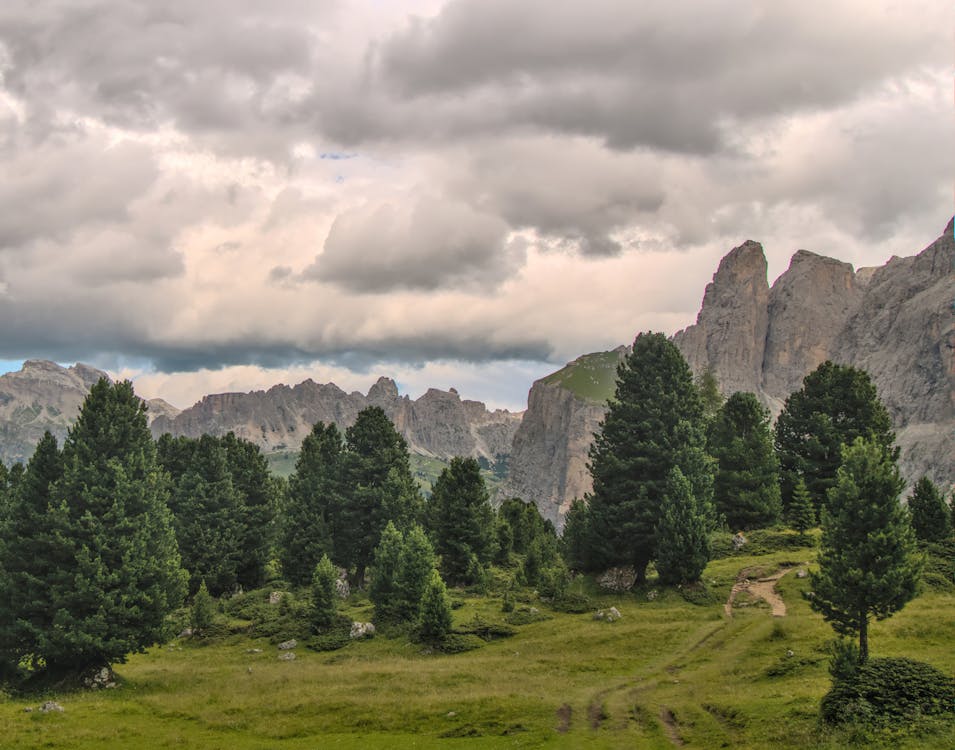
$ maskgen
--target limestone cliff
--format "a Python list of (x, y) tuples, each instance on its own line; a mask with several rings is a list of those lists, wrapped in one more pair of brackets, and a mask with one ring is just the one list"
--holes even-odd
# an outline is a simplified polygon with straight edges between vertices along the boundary
[(230, 431), (257, 444), (267, 451), (296, 450), (316, 422), (334, 423), (344, 430), (353, 423), (362, 409), (374, 405), (382, 408), (405, 438), (412, 452), (447, 460), (454, 456), (485, 457), (493, 461), (498, 454), (508, 454), (522, 415), (502, 410), (489, 411), (482, 402), (462, 400), (456, 390), (430, 389), (416, 401), (399, 395), (396, 384), (388, 378), (380, 378), (365, 395), (357, 392), (346, 393), (334, 384), (317, 384), (309, 379), (295, 386), (277, 385), (265, 391), (211, 395), (173, 417), (160, 416), (152, 422), (151, 431), (157, 436), (165, 432), (193, 437), (203, 434), (221, 435)]
[[(766, 262), (760, 244), (749, 241), (731, 251), (721, 262), (711, 284), (707, 286), (696, 323), (672, 337), (695, 371), (712, 370), (726, 395), (736, 390), (751, 390), (777, 415), (789, 393), (799, 388), (804, 377), (826, 359), (867, 369), (893, 418), (901, 451), (900, 466), (908, 482), (925, 475), (947, 488), (955, 481), (955, 275), (952, 222), (941, 237), (917, 256), (891, 259), (885, 266), (854, 271), (849, 264), (801, 250), (794, 255), (787, 271), (769, 289), (766, 277)], [(574, 390), (574, 368), (569, 366), (533, 385), (527, 410), (512, 449), (511, 474), (504, 491), (536, 502), (545, 516), (560, 524), (571, 501), (592, 489), (584, 468), (593, 432), (604, 412), (604, 404)], [(602, 377), (591, 367), (590, 379), (611, 378), (615, 364), (604, 360)], [(600, 363), (599, 355), (589, 355), (590, 363)]]

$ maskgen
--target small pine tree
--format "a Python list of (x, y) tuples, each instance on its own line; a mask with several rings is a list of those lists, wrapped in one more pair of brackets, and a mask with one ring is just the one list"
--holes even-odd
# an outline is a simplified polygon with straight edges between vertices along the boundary
[(838, 472), (835, 486), (829, 492), (823, 512), (819, 571), (811, 576), (813, 591), (809, 599), (811, 607), (823, 615), (840, 635), (858, 634), (860, 664), (868, 659), (868, 625), (870, 616), (880, 620), (891, 616), (915, 596), (923, 562), (917, 552), (916, 540), (906, 510), (897, 500), (903, 484), (892, 454), (877, 440), (868, 441), (858, 437), (851, 446), (844, 446), (842, 452), (843, 463)]
[(320, 632), (333, 624), (337, 611), (337, 594), (336, 589), (337, 571), (327, 555), (323, 555), (313, 573), (311, 589), (312, 593), (312, 601), (311, 618), (313, 630)]
[(194, 634), (198, 636), (203, 634), (212, 626), (215, 616), (215, 603), (207, 588), (205, 581), (202, 581), (194, 598), (192, 606), (190, 610), (190, 626)]
[(802, 478), (798, 478), (795, 484), (788, 514), (790, 526), (802, 536), (811, 528), (815, 526), (816, 521), (814, 508), (811, 497)]
[(657, 557), (656, 564), (661, 583), (678, 584), (695, 582), (699, 579), (709, 559), (709, 545), (706, 519), (700, 511), (689, 482), (678, 467), (674, 467), (669, 475), (660, 513), (660, 520), (657, 526)]
[(923, 541), (936, 542), (947, 540), (952, 535), (952, 528), (949, 510), (941, 494), (935, 485), (926, 477), (922, 477), (915, 485), (908, 502), (913, 530), (918, 538)]
[(393, 612), (398, 620), (412, 623), (418, 614), (421, 600), (430, 578), (430, 574), (436, 564), (436, 560), (433, 548), (424, 530), (415, 523), (404, 536), (393, 586), (394, 594)]
[(394, 622), (400, 620), (396, 583), (400, 565), (404, 538), (393, 522), (389, 522), (382, 533), (380, 541), (373, 554), (372, 567), (373, 571), (369, 588), (369, 597), (375, 608), (374, 618), (378, 622)]
[(418, 630), (418, 636), (423, 641), (431, 643), (439, 643), (449, 634), (452, 624), (452, 615), (446, 587), (437, 569), (432, 569), (428, 583), (421, 600)]

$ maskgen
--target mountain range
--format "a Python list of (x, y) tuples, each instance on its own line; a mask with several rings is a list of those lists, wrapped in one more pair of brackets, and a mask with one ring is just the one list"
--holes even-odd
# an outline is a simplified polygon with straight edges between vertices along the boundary
[[(671, 337), (695, 372), (712, 371), (725, 395), (741, 389), (754, 392), (775, 417), (805, 376), (826, 359), (866, 369), (872, 377), (894, 421), (903, 475), (910, 482), (924, 475), (947, 488), (955, 479), (955, 245), (951, 221), (942, 236), (914, 257), (894, 257), (881, 267), (853, 269), (849, 264), (803, 250), (795, 252), (788, 268), (770, 287), (765, 256), (759, 242), (747, 241), (725, 255), (706, 291), (695, 323)], [(585, 355), (532, 385), (525, 413), (489, 409), (481, 402), (462, 399), (456, 390), (431, 389), (415, 401), (399, 394), (395, 381), (382, 377), (364, 394), (309, 380), (294, 386), (277, 385), (263, 392), (213, 394), (181, 411), (159, 398), (147, 402), (152, 433), (197, 436), (231, 431), (260, 445), (266, 452), (295, 452), (316, 421), (333, 422), (346, 429), (365, 406), (381, 406), (405, 437), (413, 454), (444, 460), (460, 454), (494, 461), (509, 460), (509, 473), (500, 493), (535, 502), (543, 514), (560, 526), (571, 501), (589, 492), (588, 449), (614, 391), (616, 367), (629, 350), (623, 345), (612, 351)], [(27, 360), (20, 371), (0, 375), (0, 460), (25, 462), (45, 429), (63, 438), (91, 384), (106, 373), (81, 363), (68, 368), (42, 360)]]

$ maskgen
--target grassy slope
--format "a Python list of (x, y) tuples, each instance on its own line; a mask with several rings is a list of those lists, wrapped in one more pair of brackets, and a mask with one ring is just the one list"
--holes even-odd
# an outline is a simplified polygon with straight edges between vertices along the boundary
[(616, 368), (625, 355), (620, 350), (583, 355), (556, 372), (543, 378), (544, 383), (557, 384), (571, 391), (579, 397), (589, 401), (603, 403), (614, 396), (616, 385)]
[[(237, 636), (214, 645), (175, 644), (135, 657), (117, 670), (123, 681), (118, 690), (55, 696), (67, 710), (61, 714), (24, 713), (40, 698), (0, 701), (3, 748), (199, 747), (210, 748), (416, 747), (673, 747), (676, 735), (689, 746), (749, 748), (845, 747), (846, 735), (820, 734), (816, 721), (817, 702), (829, 685), (823, 649), (832, 632), (801, 598), (809, 583), (790, 574), (778, 586), (790, 610), (786, 618), (773, 618), (759, 605), (738, 610), (731, 620), (724, 617), (721, 603), (703, 606), (688, 605), (675, 591), (665, 591), (652, 603), (643, 595), (602, 595), (599, 606), (617, 605), (624, 617), (614, 624), (595, 621), (588, 615), (555, 614), (551, 620), (523, 626), (516, 636), (458, 656), (426, 655), (408, 642), (379, 638), (330, 653), (312, 653), (300, 648), (296, 662), (278, 662), (274, 645)], [(928, 592), (887, 621), (873, 625), (873, 655), (905, 655), (931, 662), (950, 673), (955, 669), (955, 593)], [(806, 551), (721, 559), (711, 564), (704, 575), (724, 600), (739, 569), (759, 564), (770, 571), (785, 560), (801, 561)], [(885, 747), (954, 747), (955, 721), (925, 737), (886, 738)], [(480, 612), (488, 619), (499, 617), (499, 600), (464, 597), (466, 605), (454, 613), (460, 623)], [(572, 708), (569, 731), (558, 734), (558, 708), (566, 703)], [(355, 619), (370, 619), (368, 606), (349, 611)], [(783, 666), (790, 672), (770, 677), (766, 671)], [(668, 728), (661, 717), (673, 715), (674, 726)]]

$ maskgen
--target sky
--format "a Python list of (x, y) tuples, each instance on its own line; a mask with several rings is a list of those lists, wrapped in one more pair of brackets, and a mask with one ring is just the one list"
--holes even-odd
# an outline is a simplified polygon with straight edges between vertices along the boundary
[(692, 323), (720, 257), (749, 238), (764, 244), (772, 282), (800, 247), (866, 267), (917, 252), (938, 237), (953, 212), (952, 44), (950, 4), (939, 1), (645, 0), (520, 0), (167, 0), (3, 0), (0, 14), (0, 371), (29, 358), (87, 362), (134, 381), (138, 393), (186, 407), (207, 393), (313, 380), (363, 392), (382, 374), (414, 398), (433, 385), (504, 408), (523, 409), (531, 382), (581, 354), (629, 343), (642, 329), (672, 333)]

